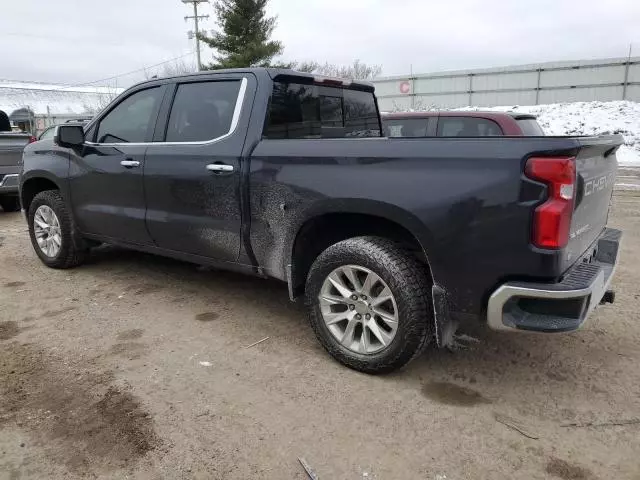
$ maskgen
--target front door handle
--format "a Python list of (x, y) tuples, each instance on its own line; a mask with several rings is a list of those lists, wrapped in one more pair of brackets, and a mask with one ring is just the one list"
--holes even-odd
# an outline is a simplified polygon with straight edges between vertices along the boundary
[(230, 173), (234, 171), (234, 166), (225, 164), (219, 164), (215, 163), (217, 164), (207, 164), (206, 169), (212, 172), (217, 173)]
[(136, 160), (123, 160), (119, 163), (123, 166), (127, 168), (131, 168), (138, 167), (140, 166), (140, 162)]

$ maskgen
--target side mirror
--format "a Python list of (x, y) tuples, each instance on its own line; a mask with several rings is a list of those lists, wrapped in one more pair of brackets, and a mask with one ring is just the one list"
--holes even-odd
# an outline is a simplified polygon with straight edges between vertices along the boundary
[(78, 125), (61, 125), (57, 127), (54, 136), (54, 143), (62, 147), (71, 148), (82, 146), (85, 140), (83, 127)]

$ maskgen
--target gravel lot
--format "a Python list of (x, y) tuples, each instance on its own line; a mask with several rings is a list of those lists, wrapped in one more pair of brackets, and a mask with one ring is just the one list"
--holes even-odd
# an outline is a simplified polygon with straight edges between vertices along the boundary
[[(614, 284), (617, 291), (616, 304), (598, 309), (586, 330), (565, 336), (517, 336), (487, 332), (483, 328), (467, 332), (480, 342), (458, 352), (430, 351), (396, 374), (378, 377), (363, 375), (339, 366), (318, 346), (300, 305), (289, 304), (285, 284), (197, 268), (188, 264), (107, 247), (99, 248), (88, 265), (69, 271), (47, 270), (33, 253), (21, 214), (0, 214), (0, 480), (36, 478), (247, 479), (307, 479), (297, 459), (303, 456), (321, 479), (640, 479), (640, 312), (640, 192), (619, 192), (615, 198), (610, 224), (626, 230), (622, 258)], [(268, 340), (250, 348), (245, 347), (268, 336)]]

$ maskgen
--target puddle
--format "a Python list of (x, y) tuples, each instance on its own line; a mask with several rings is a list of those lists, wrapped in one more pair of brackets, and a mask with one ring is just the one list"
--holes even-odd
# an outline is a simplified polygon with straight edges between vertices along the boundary
[(20, 330), (17, 323), (14, 321), (6, 321), (4, 322), (0, 322), (0, 340), (7, 340), (16, 336), (20, 333)]
[(145, 330), (141, 329), (131, 329), (122, 332), (118, 334), (117, 339), (117, 340), (122, 341), (132, 340), (141, 338)]
[(487, 404), (492, 402), (480, 394), (480, 393), (472, 389), (446, 382), (429, 382), (423, 386), (423, 394), (428, 398), (443, 404), (459, 406), (471, 406), (481, 404)]
[(202, 322), (206, 322), (215, 320), (219, 318), (219, 314), (218, 314), (214, 312), (204, 312), (206, 313), (202, 313), (195, 315), (195, 319)]
[(564, 480), (588, 480), (594, 478), (593, 474), (586, 468), (571, 464), (563, 460), (553, 457), (551, 457), (546, 466), (545, 473)]

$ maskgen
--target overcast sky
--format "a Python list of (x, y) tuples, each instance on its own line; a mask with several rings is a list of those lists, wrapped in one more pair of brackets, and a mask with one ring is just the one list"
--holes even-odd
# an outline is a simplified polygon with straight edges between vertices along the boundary
[[(444, 70), (499, 66), (555, 60), (626, 56), (629, 43), (633, 43), (635, 54), (640, 56), (640, 0), (270, 0), (269, 12), (278, 15), (278, 25), (273, 36), (285, 44), (283, 60), (309, 60), (348, 63), (357, 58), (367, 63), (383, 65), (383, 75), (405, 75), (411, 68), (418, 73)], [(94, 81), (145, 67), (192, 52), (195, 47), (185, 33), (193, 25), (182, 18), (192, 11), (179, 0), (2, 0), (0, 7), (0, 79), (7, 79), (74, 84)], [(142, 71), (118, 78), (118, 86), (126, 86), (145, 77)], [(203, 45), (203, 61), (211, 61), (212, 51)], [(209, 30), (217, 26), (211, 17), (203, 26)], [(214, 15), (210, 5), (202, 5), (203, 13)], [(192, 63), (195, 57), (192, 53), (183, 59)], [(100, 83), (114, 85), (114, 79)]]

